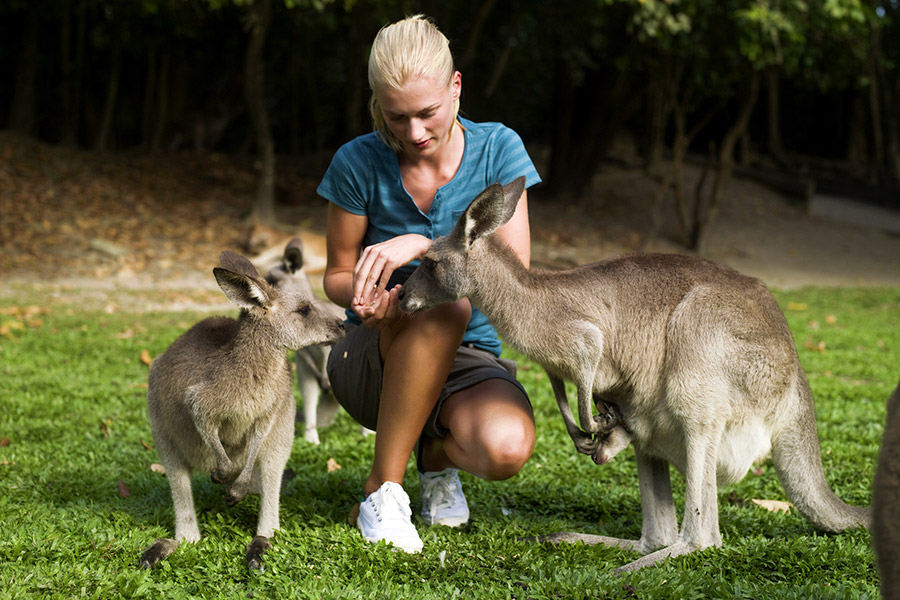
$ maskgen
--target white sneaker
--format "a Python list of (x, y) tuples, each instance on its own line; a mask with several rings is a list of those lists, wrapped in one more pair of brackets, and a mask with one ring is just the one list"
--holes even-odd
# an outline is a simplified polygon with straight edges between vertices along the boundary
[(427, 525), (437, 524), (452, 527), (457, 527), (466, 523), (469, 518), (469, 510), (456, 469), (449, 468), (438, 472), (428, 472), (420, 474), (420, 484), (422, 507), (421, 515)]
[(357, 526), (365, 539), (369, 542), (375, 543), (382, 540), (409, 553), (418, 553), (423, 549), (423, 543), (411, 521), (410, 499), (399, 483), (385, 482), (381, 487), (360, 503), (360, 510), (357, 520)]

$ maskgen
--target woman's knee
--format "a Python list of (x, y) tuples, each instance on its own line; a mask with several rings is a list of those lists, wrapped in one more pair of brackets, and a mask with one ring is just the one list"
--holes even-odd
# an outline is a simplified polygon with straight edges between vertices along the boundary
[(485, 473), (488, 479), (499, 480), (510, 478), (519, 472), (531, 456), (535, 445), (536, 437), (533, 421), (529, 419), (508, 419), (496, 421), (487, 425), (482, 434), (483, 446), (486, 460)]

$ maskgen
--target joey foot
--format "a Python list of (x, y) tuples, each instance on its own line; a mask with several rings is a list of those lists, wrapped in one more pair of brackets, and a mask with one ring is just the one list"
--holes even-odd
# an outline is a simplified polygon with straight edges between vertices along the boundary
[(232, 507), (237, 504), (245, 498), (249, 492), (250, 487), (249, 482), (244, 482), (238, 479), (227, 487), (224, 498), (227, 506)]
[(151, 569), (160, 561), (172, 554), (179, 544), (175, 539), (159, 538), (142, 554), (139, 564), (140, 569)]
[(272, 547), (269, 539), (263, 536), (255, 536), (247, 547), (246, 557), (248, 568), (255, 570), (259, 570), (261, 568), (262, 558), (263, 554)]

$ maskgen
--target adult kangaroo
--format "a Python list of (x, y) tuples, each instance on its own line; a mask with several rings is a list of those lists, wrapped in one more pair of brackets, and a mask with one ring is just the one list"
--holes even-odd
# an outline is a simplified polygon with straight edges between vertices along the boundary
[[(771, 451), (775, 467), (789, 500), (818, 529), (834, 532), (869, 524), (869, 509), (847, 505), (829, 489), (822, 466), (812, 397), (784, 316), (763, 283), (723, 265), (690, 256), (651, 254), (627, 256), (564, 271), (527, 270), (494, 232), (512, 216), (525, 183), (520, 178), (506, 186), (492, 185), (473, 201), (450, 234), (436, 240), (401, 290), (403, 311), (424, 310), (466, 296), (487, 315), (505, 341), (546, 368), (568, 431), (580, 452), (594, 455), (616, 423), (615, 417), (592, 415), (594, 401), (616, 403), (632, 437), (638, 468), (643, 520), (641, 539), (635, 540), (567, 533), (539, 537), (539, 541), (600, 543), (643, 553), (643, 557), (621, 568), (630, 571), (721, 543), (716, 487), (741, 480), (754, 462)], [(679, 534), (668, 465), (673, 465), (686, 477), (685, 511)], [(564, 379), (577, 384), (580, 430), (565, 395)]]
[(872, 505), (873, 516), (872, 543), (881, 580), (881, 590), (883, 598), (887, 600), (900, 598), (900, 563), (897, 556), (900, 551), (900, 474), (900, 383), (888, 401), (885, 429), (875, 474)]

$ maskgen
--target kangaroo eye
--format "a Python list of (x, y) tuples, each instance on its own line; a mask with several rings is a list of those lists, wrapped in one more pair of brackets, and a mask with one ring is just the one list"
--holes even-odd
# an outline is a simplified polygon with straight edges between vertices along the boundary
[(426, 269), (431, 270), (435, 269), (437, 263), (433, 259), (427, 258), (423, 258), (421, 262), (421, 266)]
[(310, 305), (307, 304), (302, 306), (298, 308), (296, 312), (300, 314), (301, 316), (306, 317), (310, 314), (311, 309)]

